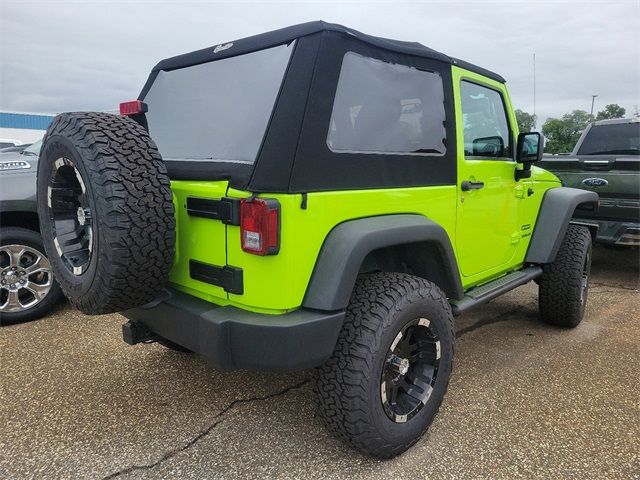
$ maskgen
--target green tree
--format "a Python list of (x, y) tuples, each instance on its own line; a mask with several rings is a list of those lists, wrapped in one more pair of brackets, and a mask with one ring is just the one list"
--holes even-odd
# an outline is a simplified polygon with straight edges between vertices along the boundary
[(547, 119), (542, 128), (542, 132), (546, 139), (545, 148), (545, 152), (550, 153), (568, 153), (572, 151), (580, 136), (589, 123), (594, 122), (594, 117), (587, 112), (582, 110), (574, 110), (573, 112), (563, 115), (561, 119), (553, 118)]
[(619, 118), (623, 118), (626, 112), (625, 108), (622, 107), (616, 104), (607, 104), (602, 111), (597, 112), (596, 120), (612, 119)]
[(518, 126), (521, 133), (526, 132), (530, 132), (535, 130), (536, 120), (537, 120), (536, 115), (534, 115), (519, 109), (516, 109), (515, 112), (516, 117)]

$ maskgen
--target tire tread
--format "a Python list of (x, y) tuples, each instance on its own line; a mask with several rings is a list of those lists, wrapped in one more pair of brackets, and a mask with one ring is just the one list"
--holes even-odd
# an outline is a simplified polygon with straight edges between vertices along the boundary
[(454, 339), (453, 322), (450, 306), (444, 293), (434, 284), (423, 279), (400, 273), (378, 273), (364, 276), (358, 279), (347, 310), (345, 321), (332, 356), (314, 372), (313, 395), (317, 413), (327, 428), (339, 438), (364, 453), (380, 458), (391, 458), (410, 448), (421, 437), (410, 438), (402, 442), (392, 442), (380, 435), (373, 426), (371, 420), (371, 402), (379, 399), (370, 399), (365, 385), (369, 374), (374, 368), (373, 364), (376, 352), (383, 348), (382, 339), (384, 332), (391, 327), (393, 316), (405, 300), (433, 302), (445, 317), (449, 336)]
[(165, 165), (155, 145), (144, 128), (129, 118), (98, 112), (63, 113), (54, 119), (45, 136), (43, 151), (49, 138), (61, 136), (71, 141), (80, 153), (93, 193), (98, 229), (97, 267), (89, 290), (80, 294), (72, 282), (59, 275), (61, 287), (73, 305), (87, 314), (101, 314), (115, 312), (142, 305), (152, 300), (166, 284), (173, 260), (175, 247), (175, 221), (170, 182)]
[(582, 277), (585, 255), (590, 254), (592, 246), (592, 239), (589, 230), (585, 227), (577, 225), (569, 225), (562, 243), (554, 261), (542, 267), (544, 272), (540, 282), (539, 293), (539, 307), (541, 319), (546, 323), (557, 326), (571, 328), (577, 326), (583, 318), (585, 306), (580, 304), (580, 296)]

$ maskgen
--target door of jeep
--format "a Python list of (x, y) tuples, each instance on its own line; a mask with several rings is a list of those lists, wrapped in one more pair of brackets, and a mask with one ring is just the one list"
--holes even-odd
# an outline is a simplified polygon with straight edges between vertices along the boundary
[(503, 84), (455, 67), (453, 75), (457, 124), (458, 160), (456, 248), (461, 271), (464, 277), (488, 277), (507, 267), (514, 254), (519, 240), (518, 232), (518, 208), (514, 175), (515, 165), (513, 154), (515, 148), (514, 133), (510, 123), (507, 107), (508, 98)]

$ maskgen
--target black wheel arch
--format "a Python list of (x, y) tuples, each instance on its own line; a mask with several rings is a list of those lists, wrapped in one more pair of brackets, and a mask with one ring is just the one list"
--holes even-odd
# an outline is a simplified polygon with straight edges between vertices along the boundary
[(344, 222), (334, 227), (327, 236), (320, 252), (303, 301), (303, 307), (331, 311), (347, 308), (358, 274), (379, 271), (406, 273), (427, 279), (439, 286), (450, 299), (459, 299), (464, 295), (460, 274), (449, 236), (441, 225), (421, 215), (413, 214), (393, 214), (389, 215), (361, 218)]
[[(546, 191), (544, 195), (532, 237), (525, 259), (525, 263), (544, 264), (553, 262), (559, 250), (576, 209), (594, 210), (598, 209), (598, 195), (594, 192), (566, 187), (558, 187)], [(594, 233), (592, 229), (596, 227), (592, 225), (588, 227), (593, 237)]]

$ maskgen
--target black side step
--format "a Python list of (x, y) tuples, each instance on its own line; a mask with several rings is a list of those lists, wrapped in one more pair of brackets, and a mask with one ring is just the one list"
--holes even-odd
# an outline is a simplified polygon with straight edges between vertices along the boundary
[(467, 292), (461, 300), (451, 301), (452, 313), (457, 316), (474, 307), (485, 303), (501, 295), (542, 275), (542, 267), (529, 267), (523, 270), (517, 271), (478, 287), (473, 288)]

